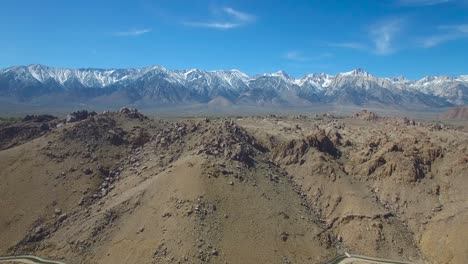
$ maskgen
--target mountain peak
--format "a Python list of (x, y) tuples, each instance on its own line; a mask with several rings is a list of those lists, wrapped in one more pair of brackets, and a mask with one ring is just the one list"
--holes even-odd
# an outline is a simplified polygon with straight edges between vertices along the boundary
[(268, 76), (281, 77), (287, 79), (292, 79), (284, 70), (280, 70), (278, 71), (273, 73), (267, 74)]
[(371, 74), (364, 70), (360, 68), (357, 68), (353, 70), (348, 72), (341, 73), (342, 76), (355, 76), (364, 77), (368, 77), (372, 76)]
[(160, 71), (167, 72), (168, 70), (168, 69), (160, 65), (154, 65), (146, 67), (139, 69), (144, 71), (146, 72), (151, 71)]
[(201, 73), (202, 71), (198, 69), (194, 68), (192, 68), (184, 71), (185, 75), (188, 75), (194, 73)]
[(333, 76), (326, 73), (310, 73), (312, 74), (307, 74), (302, 78), (329, 78)]
[(230, 69), (232, 70), (218, 70), (210, 71), (210, 72), (219, 74), (227, 76), (234, 76), (238, 77), (242, 79), (249, 79), (250, 77), (250, 76), (243, 72), (239, 70), (235, 69)]
[(30, 68), (49, 68), (48, 66), (41, 64), (31, 64), (26, 67)]
[(34, 71), (37, 72), (42, 71), (46, 71), (50, 69), (48, 66), (40, 64), (31, 64), (26, 67), (30, 72)]

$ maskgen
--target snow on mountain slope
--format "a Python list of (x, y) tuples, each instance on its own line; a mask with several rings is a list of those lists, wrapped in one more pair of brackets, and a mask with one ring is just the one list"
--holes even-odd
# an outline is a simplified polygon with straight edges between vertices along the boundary
[(468, 81), (466, 76), (461, 76), (457, 78), (450, 77), (446, 76), (427, 76), (409, 86), (411, 88), (425, 94), (432, 95), (438, 97), (445, 98), (449, 102), (456, 105), (462, 105), (468, 103)]
[(449, 104), (463, 105), (468, 103), (468, 74), (457, 77), (437, 76), (429, 76), (417, 81), (409, 80), (403, 77), (387, 78), (377, 77), (361, 69), (330, 75), (324, 73), (316, 74), (309, 74), (297, 79), (282, 71), (251, 76), (237, 70), (204, 71), (199, 69), (179, 70), (171, 70), (158, 66), (130, 69), (77, 69), (57, 68), (37, 65), (9, 67), (0, 71), (0, 96), (15, 96), (23, 98), (29, 98), (45, 93), (74, 91), (89, 97), (108, 94), (118, 91), (124, 92), (134, 100), (143, 99), (158, 102), (176, 102), (180, 100), (207, 102), (219, 96), (231, 101), (266, 102), (315, 102), (348, 102), (359, 104), (373, 102), (395, 105), (409, 103), (425, 104), (429, 106)]
[(360, 68), (358, 68), (348, 72), (340, 73), (341, 76), (360, 77), (372, 77), (372, 75), (365, 71)]
[(300, 79), (296, 79), (296, 84), (304, 88), (315, 89), (318, 91), (322, 91), (328, 87), (329, 87), (333, 80), (335, 76), (330, 75), (323, 73), (319, 73), (321, 74), (309, 74)]

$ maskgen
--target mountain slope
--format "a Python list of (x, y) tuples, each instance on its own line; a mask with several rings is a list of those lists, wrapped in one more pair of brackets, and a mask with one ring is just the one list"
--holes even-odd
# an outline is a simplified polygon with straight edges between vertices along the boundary
[(293, 78), (282, 71), (254, 76), (250, 76), (237, 70), (203, 71), (198, 69), (182, 70), (169, 70), (160, 66), (155, 66), (136, 69), (77, 69), (55, 68), (42, 65), (9, 67), (0, 71), (0, 96), (22, 102), (41, 101), (37, 98), (61, 95), (74, 102), (88, 102), (98, 98), (113, 98), (119, 96), (132, 103), (154, 105), (192, 103), (207, 103), (216, 98), (223, 98), (235, 104), (245, 104), (262, 105), (266, 104), (299, 106), (320, 103), (332, 103), (358, 105), (366, 105), (373, 104), (391, 106), (418, 107), (442, 107), (456, 105), (464, 105), (468, 103), (468, 78), (462, 76), (455, 78), (443, 76), (427, 77), (417, 81), (408, 80), (403, 77), (393, 78), (379, 78), (359, 69), (333, 76), (326, 74), (309, 74), (299, 79)]

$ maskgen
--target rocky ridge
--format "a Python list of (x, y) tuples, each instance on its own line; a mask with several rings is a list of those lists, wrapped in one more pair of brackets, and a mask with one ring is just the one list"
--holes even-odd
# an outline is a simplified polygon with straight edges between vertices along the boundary
[[(16, 211), (0, 213), (1, 234), (0, 251), (4, 254), (34, 253), (54, 259), (63, 259), (70, 263), (114, 263), (124, 259), (128, 262), (171, 263), (249, 263), (270, 262), (321, 263), (344, 251), (372, 256), (437, 263), (457, 263), (467, 257), (464, 223), (468, 218), (464, 188), (468, 168), (466, 132), (437, 124), (413, 121), (408, 119), (382, 117), (370, 112), (361, 112), (350, 118), (335, 118), (329, 115), (319, 116), (227, 118), (197, 119), (149, 119), (135, 109), (123, 108), (117, 112), (91, 113), (77, 112), (69, 115), (77, 118), (68, 122), (47, 117), (28, 117), (25, 122), (39, 120), (48, 124), (48, 130), (16, 144), (5, 144), (4, 150), (0, 151), (2, 208), (14, 208), (28, 213), (20, 218)], [(445, 242), (437, 242), (441, 234), (449, 236)], [(441, 246), (445, 253), (436, 254)]]

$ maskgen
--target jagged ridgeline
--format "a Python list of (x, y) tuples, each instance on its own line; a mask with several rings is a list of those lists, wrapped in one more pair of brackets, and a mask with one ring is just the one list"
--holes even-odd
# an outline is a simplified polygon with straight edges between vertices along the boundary
[(379, 78), (359, 69), (334, 75), (322, 74), (310, 74), (298, 79), (292, 77), (281, 71), (272, 73), (251, 76), (236, 70), (204, 71), (196, 69), (186, 70), (171, 70), (158, 66), (135, 69), (77, 69), (55, 68), (39, 65), (30, 65), (7, 68), (0, 71), (0, 98), (7, 98), (14, 101), (52, 104), (57, 103), (57, 98), (69, 102), (85, 102), (103, 105), (119, 104), (166, 105), (193, 103), (206, 103), (225, 106), (234, 104), (263, 105), (306, 106), (321, 104), (364, 105), (372, 104), (388, 106), (423, 107), (443, 107), (457, 105), (464, 105), (468, 103), (468, 75), (456, 77), (439, 76), (427, 77), (417, 81), (408, 80), (403, 77), (393, 78)]

